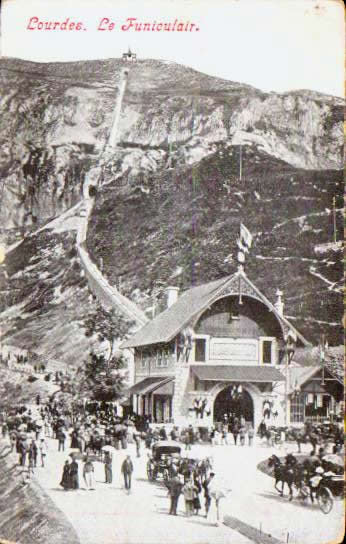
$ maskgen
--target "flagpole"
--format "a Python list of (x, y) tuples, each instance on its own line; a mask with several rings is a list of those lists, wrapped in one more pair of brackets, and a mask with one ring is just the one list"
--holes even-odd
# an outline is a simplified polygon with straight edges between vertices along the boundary
[(333, 200), (333, 222), (334, 238), (334, 242), (335, 244), (337, 240), (336, 231), (336, 199), (334, 195)]
[(240, 143), (240, 163), (239, 178), (240, 182), (242, 179), (242, 146)]

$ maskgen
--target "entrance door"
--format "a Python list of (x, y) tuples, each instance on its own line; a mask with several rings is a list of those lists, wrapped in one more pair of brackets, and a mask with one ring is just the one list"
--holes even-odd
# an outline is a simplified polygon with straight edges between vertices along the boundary
[(253, 401), (249, 393), (244, 388), (240, 394), (234, 394), (235, 389), (234, 386), (226, 386), (216, 397), (214, 403), (214, 422), (220, 422), (224, 420), (224, 414), (232, 414), (239, 419), (242, 415), (247, 422), (254, 424), (254, 410)]

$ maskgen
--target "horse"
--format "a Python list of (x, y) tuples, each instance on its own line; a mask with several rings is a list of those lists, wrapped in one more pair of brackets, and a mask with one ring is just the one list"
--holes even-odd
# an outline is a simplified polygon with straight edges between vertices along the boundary
[[(295, 476), (297, 460), (291, 453), (286, 458), (286, 462), (284, 465), (274, 453), (268, 460), (268, 466), (274, 468), (274, 474), (275, 482), (274, 486), (281, 496), (285, 495), (284, 494), (284, 488), (285, 482), (289, 489), (289, 501), (293, 500), (293, 491), (292, 487), (295, 480)], [(280, 491), (277, 486), (278, 482), (282, 482), (282, 487)]]

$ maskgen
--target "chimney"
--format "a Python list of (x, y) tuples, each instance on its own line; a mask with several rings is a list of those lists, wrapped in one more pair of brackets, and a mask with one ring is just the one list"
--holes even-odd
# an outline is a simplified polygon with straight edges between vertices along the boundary
[(283, 300), (282, 299), (283, 293), (284, 292), (278, 289), (276, 292), (277, 298), (276, 302), (275, 303), (275, 307), (280, 316), (283, 316), (284, 306)]
[(177, 300), (179, 295), (179, 287), (169, 286), (166, 289), (167, 299), (167, 303), (166, 301), (167, 307), (167, 308), (171, 307)]

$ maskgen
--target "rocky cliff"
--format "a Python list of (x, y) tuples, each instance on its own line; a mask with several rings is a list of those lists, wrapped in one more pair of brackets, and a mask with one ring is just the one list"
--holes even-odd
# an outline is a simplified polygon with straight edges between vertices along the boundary
[[(265, 93), (246, 85), (213, 78), (174, 63), (146, 60), (130, 66), (119, 126), (119, 139), (122, 152), (115, 152), (112, 163), (112, 178), (126, 173), (128, 177), (178, 164), (191, 164), (212, 153), (217, 142), (254, 143), (269, 154), (300, 168), (319, 169), (342, 167), (342, 100), (308, 91), (281, 94)], [(108, 138), (121, 75), (126, 66), (119, 60), (43, 64), (5, 58), (0, 60), (1, 95), (0, 112), (1, 118), (0, 139), (2, 150), (0, 165), (0, 208), (4, 225), (18, 236), (57, 215), (77, 202), (81, 196), (83, 180), (91, 165), (95, 163)]]

